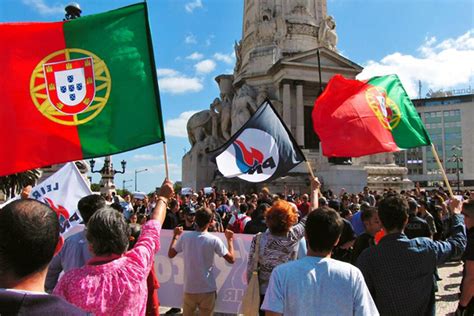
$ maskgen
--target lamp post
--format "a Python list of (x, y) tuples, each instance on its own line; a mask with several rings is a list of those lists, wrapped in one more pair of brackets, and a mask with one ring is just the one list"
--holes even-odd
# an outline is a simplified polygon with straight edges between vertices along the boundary
[(135, 191), (137, 191), (137, 175), (138, 173), (148, 171), (148, 169), (143, 169), (139, 170), (135, 170)]
[(100, 190), (102, 194), (110, 194), (115, 191), (114, 178), (115, 174), (119, 173), (121, 174), (125, 173), (126, 165), (126, 161), (122, 159), (121, 164), (122, 170), (120, 171), (113, 169), (113, 165), (111, 162), (111, 156), (106, 156), (104, 160), (104, 166), (99, 170), (94, 170), (95, 164), (95, 160), (91, 159), (89, 162), (91, 169), (91, 173), (100, 173), (101, 175), (100, 186)]
[(123, 180), (122, 182), (123, 184), (122, 189), (124, 192), (125, 188), (125, 184), (128, 182), (134, 181), (133, 180), (133, 179), (128, 179), (130, 180)]
[[(463, 158), (458, 152), (454, 152), (452, 156), (451, 161), (456, 162), (456, 166), (457, 182), (457, 189), (459, 195), (460, 189), (460, 162), (464, 161), (463, 160)], [(453, 146), (452, 149), (452, 151), (457, 150), (457, 151), (461, 151), (462, 149), (462, 147), (457, 146)]]

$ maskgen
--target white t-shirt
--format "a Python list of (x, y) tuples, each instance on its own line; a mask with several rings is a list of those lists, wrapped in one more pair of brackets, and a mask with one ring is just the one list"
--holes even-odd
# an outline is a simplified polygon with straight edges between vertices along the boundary
[(375, 304), (366, 285), (362, 274), (359, 269), (347, 263), (329, 258), (307, 256), (301, 259), (280, 265), (273, 270), (262, 307), (263, 310), (271, 311), (285, 315), (379, 315)]
[(191, 231), (183, 234), (178, 240), (174, 248), (178, 253), (183, 252), (184, 266), (184, 292), (193, 294), (200, 293), (207, 293), (217, 291), (214, 272), (214, 258), (215, 254), (221, 257), (226, 255), (228, 251), (223, 241), (216, 236), (207, 232)]

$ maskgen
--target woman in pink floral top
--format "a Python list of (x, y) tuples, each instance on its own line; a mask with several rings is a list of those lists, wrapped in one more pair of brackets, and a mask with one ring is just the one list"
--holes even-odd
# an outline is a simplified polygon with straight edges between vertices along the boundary
[(83, 309), (96, 315), (145, 315), (147, 296), (147, 287), (146, 280), (152, 266), (153, 259), (160, 246), (159, 240), (161, 227), (165, 217), (167, 203), (174, 193), (171, 181), (165, 180), (160, 190), (156, 206), (151, 216), (151, 220), (144, 225), (139, 239), (134, 248), (127, 252), (129, 233), (129, 228), (122, 214), (108, 207), (103, 208), (95, 213), (90, 220), (88, 225), (87, 238), (95, 256), (84, 267), (71, 270), (63, 276), (54, 290), (54, 294), (61, 296), (71, 303)]

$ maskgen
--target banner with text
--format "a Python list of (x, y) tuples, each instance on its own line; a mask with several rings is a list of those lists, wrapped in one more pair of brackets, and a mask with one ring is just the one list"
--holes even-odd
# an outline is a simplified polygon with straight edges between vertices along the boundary
[[(234, 234), (234, 252), (236, 260), (234, 264), (230, 264), (216, 255), (214, 263), (217, 288), (217, 298), (215, 312), (230, 313), (237, 314), (240, 310), (240, 306), (243, 294), (247, 286), (246, 278), (247, 260), (251, 242), (254, 235), (238, 234)], [(155, 266), (157, 277), (160, 283), (159, 295), (160, 305), (172, 307), (182, 307), (184, 276), (184, 264), (182, 254), (178, 254), (175, 258), (169, 259), (167, 255), (168, 249), (173, 236), (173, 230), (162, 230), (160, 239), (161, 247), (155, 258)], [(224, 233), (212, 233), (221, 238), (227, 246)]]

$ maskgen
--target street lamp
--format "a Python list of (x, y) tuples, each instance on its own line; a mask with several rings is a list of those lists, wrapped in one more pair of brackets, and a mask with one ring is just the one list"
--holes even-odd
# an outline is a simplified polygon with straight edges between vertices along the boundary
[[(459, 195), (460, 193), (460, 162), (464, 161), (463, 160), (463, 157), (458, 154), (460, 153), (454, 152), (452, 156), (451, 161), (456, 162), (457, 183), (457, 189)], [(456, 146), (452, 146), (451, 150), (454, 151), (454, 150), (461, 151), (462, 149), (462, 147)]]
[(65, 17), (63, 21), (74, 20), (72, 19), (80, 18), (81, 16), (82, 11), (79, 4), (75, 2), (72, 2), (65, 7), (65, 13), (66, 11)]
[[(94, 170), (95, 162), (94, 158), (89, 161), (89, 162), (91, 169), (91, 173), (98, 173), (107, 172), (111, 167), (110, 160), (111, 159), (107, 156), (104, 161), (104, 166), (99, 170)], [(124, 161), (123, 159), (121, 162), (122, 171), (112, 170), (109, 171), (114, 175), (118, 173), (121, 174), (125, 173), (126, 163), (125, 159)]]
[(137, 175), (138, 173), (148, 171), (148, 169), (143, 169), (139, 170), (135, 170), (135, 191), (137, 191)]
[(124, 185), (128, 182), (130, 182), (134, 180), (132, 179), (128, 179), (130, 180), (125, 180), (121, 181), (123, 182), (122, 190), (124, 191), (126, 186)]

